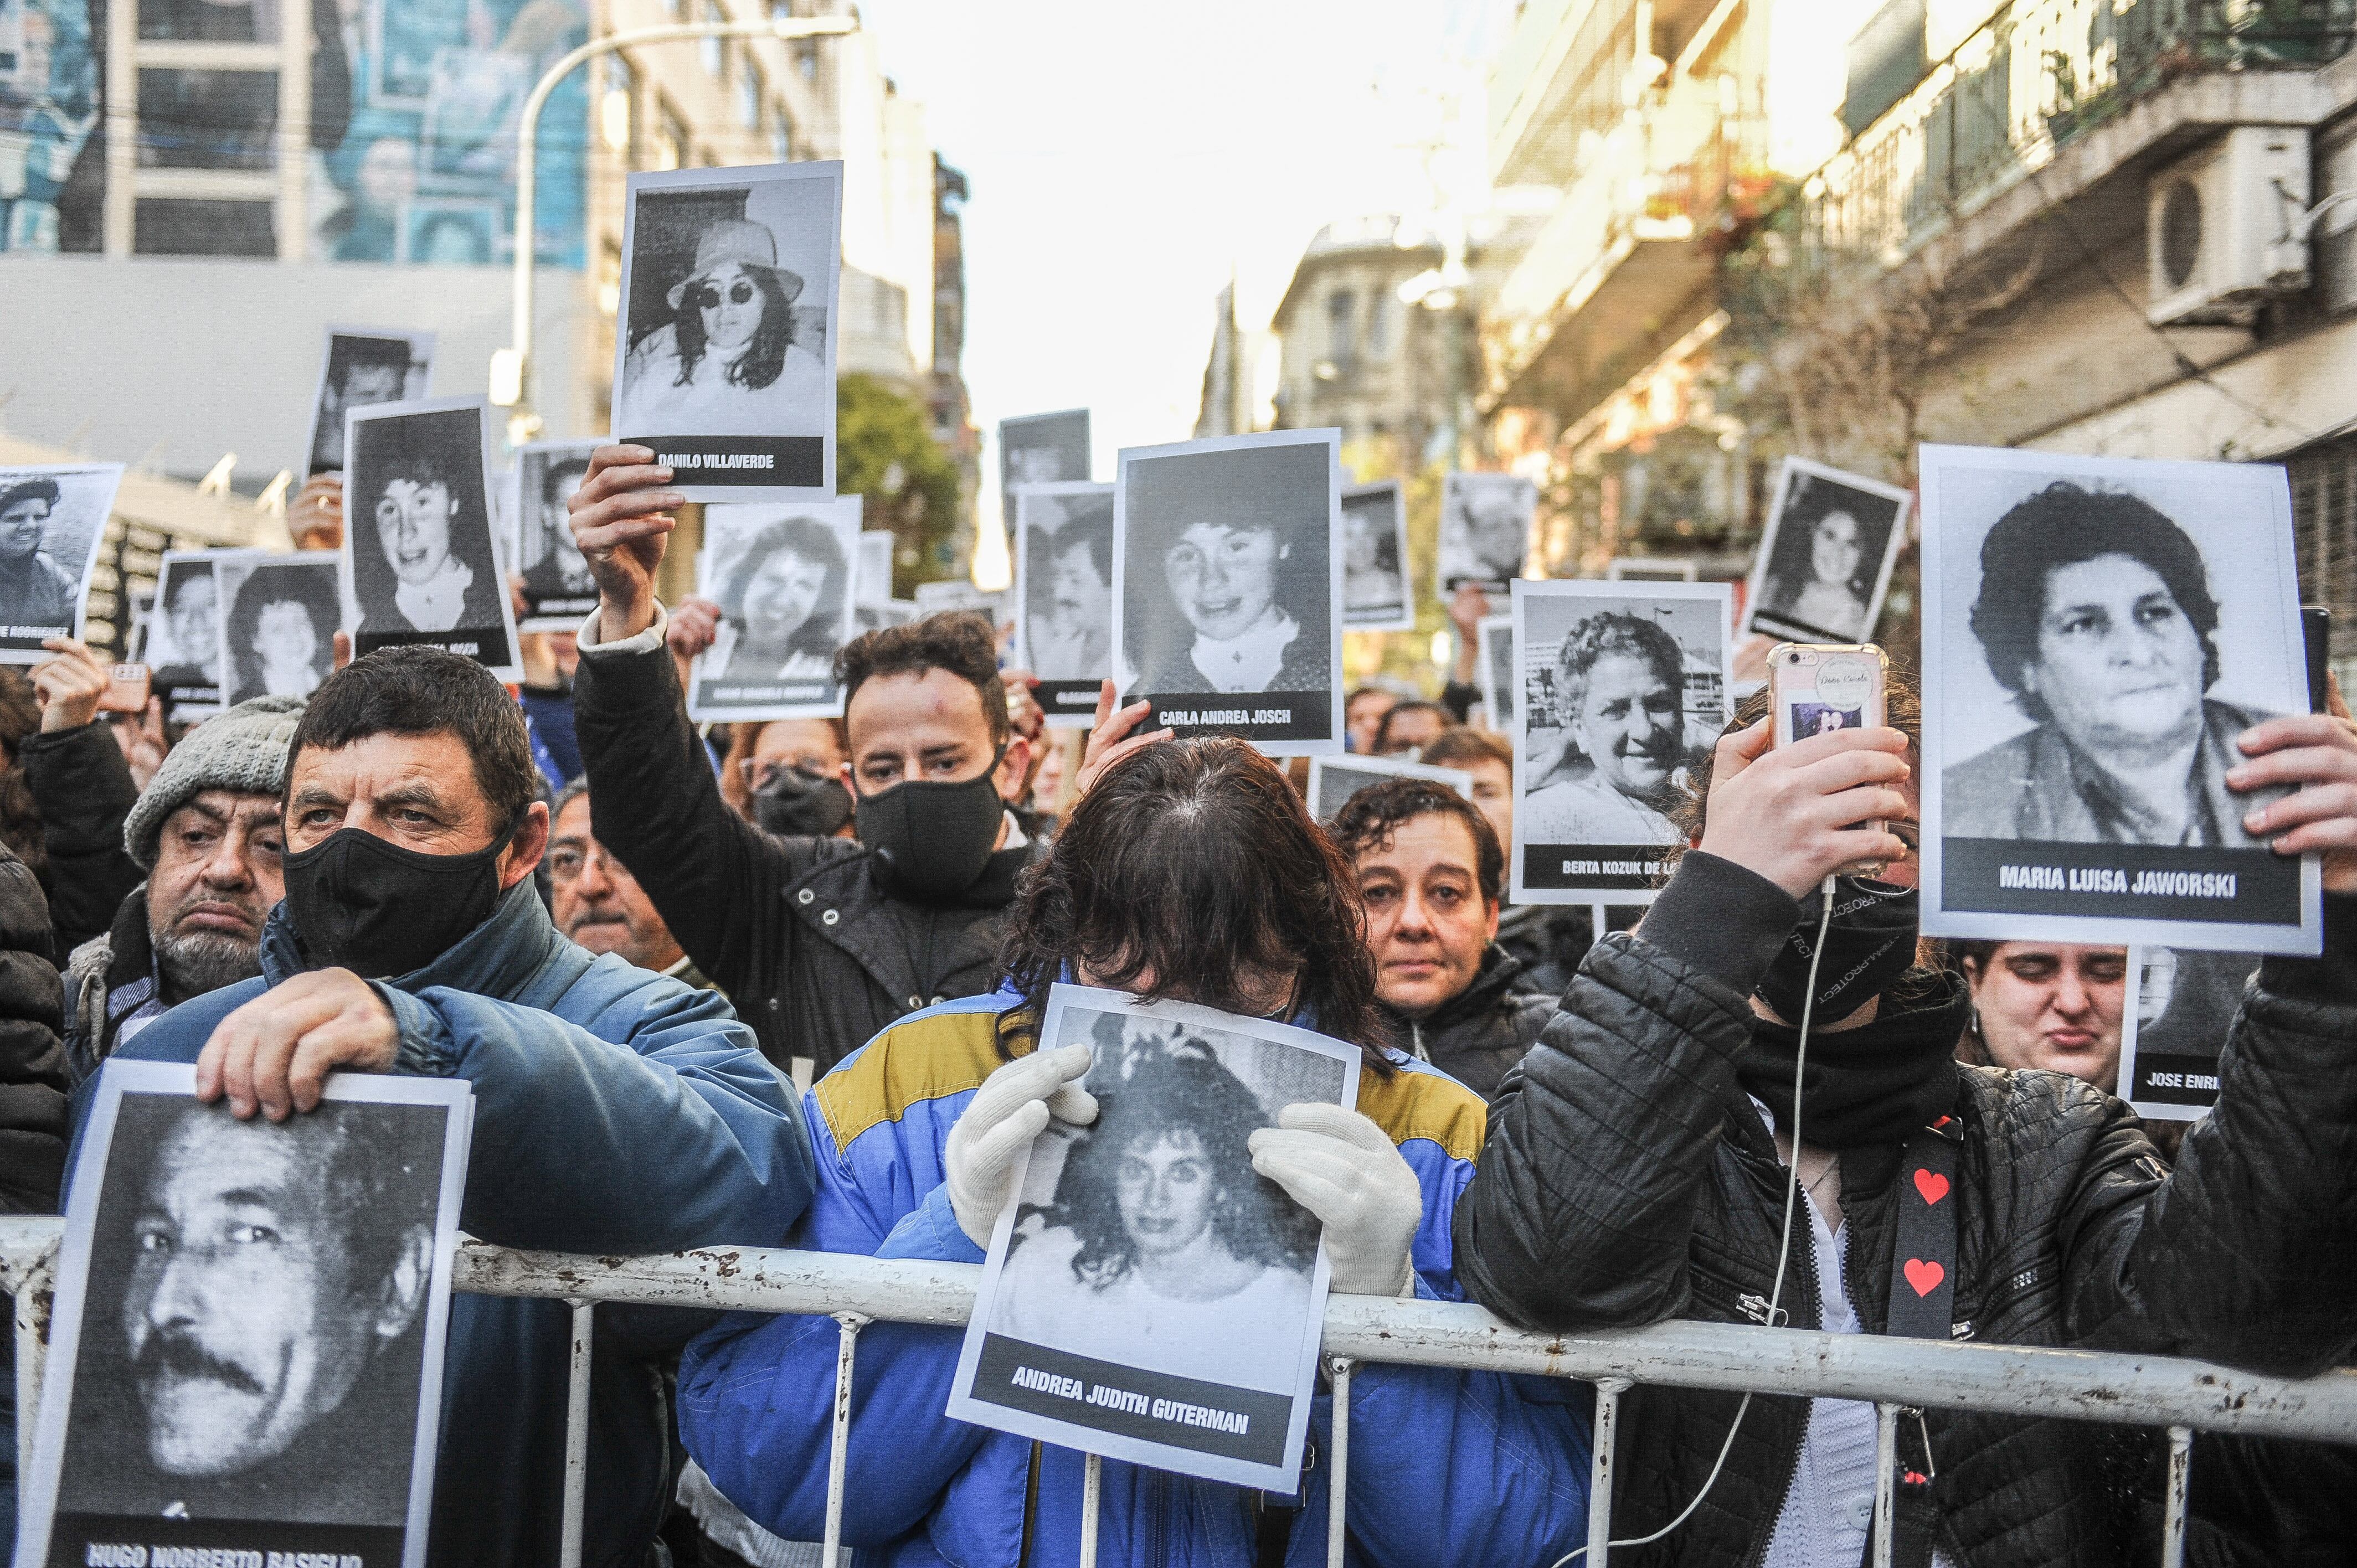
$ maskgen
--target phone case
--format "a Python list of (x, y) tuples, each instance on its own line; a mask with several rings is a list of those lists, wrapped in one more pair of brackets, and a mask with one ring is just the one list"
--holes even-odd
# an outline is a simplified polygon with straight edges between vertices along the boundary
[(151, 671), (145, 664), (116, 664), (111, 668), (109, 684), (101, 696), (98, 706), (101, 712), (134, 714), (143, 712), (147, 704), (151, 689)]
[(1885, 724), (1889, 659), (1877, 645), (1831, 645), (1781, 643), (1770, 650), (1767, 662), (1774, 725), (1774, 745), (1783, 746), (1808, 736), (1846, 728), (1879, 727)]

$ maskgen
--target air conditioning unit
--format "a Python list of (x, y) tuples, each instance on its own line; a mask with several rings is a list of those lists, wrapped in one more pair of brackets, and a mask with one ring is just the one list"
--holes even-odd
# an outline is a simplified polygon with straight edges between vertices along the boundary
[(2309, 204), (2310, 160), (2308, 131), (2298, 127), (2239, 126), (2153, 176), (2147, 186), (2147, 319), (2159, 326), (2246, 325), (2267, 300), (2309, 287), (2307, 245), (2295, 236), (2295, 226)]

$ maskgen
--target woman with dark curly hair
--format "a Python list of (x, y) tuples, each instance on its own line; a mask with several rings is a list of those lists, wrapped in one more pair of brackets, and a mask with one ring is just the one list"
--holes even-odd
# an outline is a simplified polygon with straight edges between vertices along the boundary
[(232, 704), (263, 695), (307, 697), (330, 673), (333, 639), (339, 618), (339, 598), (332, 563), (266, 563), (254, 566), (232, 599), (227, 641), (235, 673), (229, 701)]
[(1945, 769), (1943, 783), (1944, 834), (1959, 838), (2248, 848), (2260, 844), (2243, 826), (2253, 802), (2227, 789), (2224, 774), (2243, 760), (2236, 737), (2268, 716), (2205, 696), (2219, 677), (2218, 607), (2199, 547), (2169, 519), (2139, 497), (2058, 481), (2011, 507), (1982, 541), (1980, 588), (1969, 621), (1994, 677), (2038, 727)]
[[(1297, 1322), (1308, 1304), (1318, 1226), (1276, 1183), (1253, 1170), (1249, 1134), (1276, 1119), (1199, 1035), (1141, 1039), (1109, 1087), (1095, 1091), (1098, 1120), (1071, 1138), (1042, 1228), (1020, 1235), (1004, 1269), (994, 1328), (1018, 1339), (1208, 1380), (1280, 1392), (1297, 1374), (1298, 1345), (1280, 1333), (1243, 1345), (1207, 1328), (1202, 1307), (1216, 1306), (1215, 1324)], [(1103, 1014), (1095, 1028), (1098, 1053), (1112, 1062), (1121, 1053), (1124, 1019)]]
[(841, 641), (848, 565), (840, 542), (827, 524), (808, 516), (786, 516), (764, 524), (755, 532), (716, 594), (725, 622), (707, 659), (705, 676), (710, 680), (815, 679), (827, 676)]

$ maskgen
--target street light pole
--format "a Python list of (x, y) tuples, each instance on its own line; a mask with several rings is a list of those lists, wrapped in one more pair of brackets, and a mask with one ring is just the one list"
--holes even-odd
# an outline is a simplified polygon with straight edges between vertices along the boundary
[(595, 57), (638, 45), (711, 38), (765, 37), (786, 40), (845, 35), (859, 28), (855, 15), (802, 18), (782, 17), (755, 21), (700, 21), (647, 27), (595, 38), (565, 54), (542, 76), (524, 102), (519, 125), (514, 231), (513, 313), (511, 347), (494, 352), (490, 369), (491, 402), (510, 410), (511, 437), (527, 438), (540, 424), (532, 409), (531, 382), (533, 368), (536, 248), (535, 219), (537, 132), (542, 110), (555, 88), (576, 69)]

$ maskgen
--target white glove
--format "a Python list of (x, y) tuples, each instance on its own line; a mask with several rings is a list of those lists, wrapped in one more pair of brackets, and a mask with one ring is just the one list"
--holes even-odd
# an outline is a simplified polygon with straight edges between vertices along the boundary
[(1075, 1125), (1089, 1125), (1098, 1114), (1094, 1098), (1071, 1083), (1088, 1070), (1092, 1056), (1087, 1045), (1071, 1045), (1045, 1053), (1035, 1052), (998, 1067), (985, 1080), (952, 1129), (944, 1146), (945, 1184), (958, 1225), (978, 1247), (987, 1250), (996, 1221), (1012, 1196), (1014, 1159), (1055, 1118)]
[(1337, 1105), (1308, 1102), (1290, 1105), (1279, 1112), (1279, 1129), (1263, 1128), (1249, 1135), (1254, 1168), (1277, 1184), (1321, 1221), (1330, 1262), (1330, 1289), (1339, 1294), (1398, 1295), (1412, 1285), (1411, 1245), (1423, 1211), (1419, 1180), (1386, 1133), (1365, 1114)]

